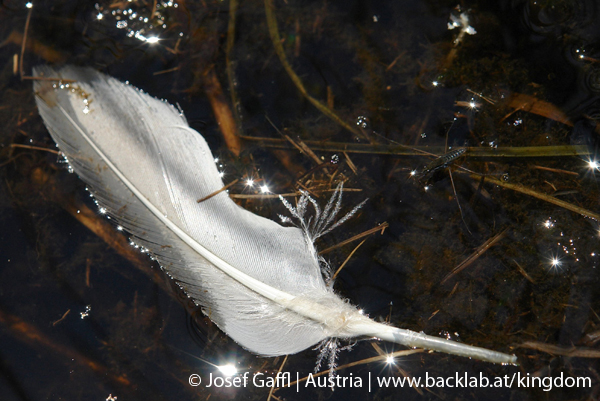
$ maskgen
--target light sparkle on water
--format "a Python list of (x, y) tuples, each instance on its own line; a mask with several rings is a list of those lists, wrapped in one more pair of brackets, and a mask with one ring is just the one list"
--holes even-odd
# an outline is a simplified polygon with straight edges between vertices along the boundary
[(227, 365), (217, 366), (218, 370), (224, 375), (228, 377), (234, 376), (238, 372), (236, 367), (232, 364), (225, 364)]

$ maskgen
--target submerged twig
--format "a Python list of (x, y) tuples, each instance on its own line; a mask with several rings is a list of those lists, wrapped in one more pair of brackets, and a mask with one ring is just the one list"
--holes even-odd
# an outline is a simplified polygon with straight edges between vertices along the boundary
[(40, 150), (59, 155), (62, 153), (56, 150), (43, 147), (36, 146), (23, 144), (11, 144), (10, 147), (17, 148), (22, 148), (34, 150)]
[(367, 239), (363, 239), (350, 253), (344, 261), (340, 266), (335, 272), (332, 277), (332, 281), (333, 279), (334, 281), (343, 268), (354, 254), (364, 243)]
[(33, 346), (42, 346), (49, 350), (57, 353), (63, 357), (65, 362), (76, 363), (88, 368), (100, 375), (100, 377), (106, 377), (115, 383), (124, 386), (129, 386), (131, 383), (125, 375), (113, 375), (107, 367), (79, 352), (71, 348), (62, 345), (53, 341), (42, 332), (38, 328), (16, 316), (12, 315), (0, 310), (0, 324), (11, 332), (16, 339)]
[(272, 127), (284, 138), (291, 144), (300, 152), (304, 154), (311, 159), (318, 165), (322, 165), (322, 160), (318, 158), (318, 157), (310, 148), (306, 143), (300, 140), (298, 143), (295, 141), (288, 135), (284, 133), (279, 130), (268, 116), (265, 117)]
[(213, 67), (207, 69), (203, 75), (204, 91), (211, 104), (212, 109), (228, 149), (236, 156), (239, 156), (242, 148), (240, 137), (238, 134), (236, 124), (231, 109), (228, 105), (220, 83)]
[(457, 266), (447, 275), (444, 278), (439, 284), (443, 284), (455, 275), (459, 273), (474, 262), (484, 253), (491, 247), (503, 238), (506, 233), (507, 229), (505, 229), (493, 237), (489, 239), (483, 244), (472, 254), (466, 259)]
[(531, 349), (551, 354), (569, 357), (592, 358), (600, 358), (600, 350), (579, 347), (563, 347), (555, 345), (538, 342), (530, 341), (521, 344), (517, 347)]
[[(293, 193), (273, 194), (228, 194), (233, 199), (272, 199), (282, 197), (297, 197), (303, 194), (300, 192), (291, 192)], [(362, 189), (356, 188), (344, 188), (340, 190), (343, 192), (362, 192)], [(318, 192), (334, 192), (336, 189), (328, 189), (326, 190), (321, 190)]]
[(536, 169), (541, 170), (558, 173), (563, 174), (571, 175), (575, 176), (579, 176), (580, 175), (576, 172), (560, 169), (553, 168), (542, 166), (536, 165), (531, 166)]
[[(573, 204), (542, 193), (518, 184), (513, 184), (496, 179), (492, 177), (486, 176), (485, 181), (490, 184), (495, 185), (528, 195), (555, 205), (589, 218), (595, 219), (596, 221), (600, 221), (600, 214), (588, 210)], [(471, 173), (470, 177), (477, 180), (481, 179), (484, 176), (477, 174)]]
[[(287, 361), (288, 357), (288, 355), (285, 355), (284, 359), (281, 364), (278, 370), (277, 375), (278, 376), (281, 372), (284, 366)], [(275, 396), (273, 394), (276, 388), (273, 386), (270, 391), (268, 396), (267, 401), (271, 401), (269, 400)]]
[(513, 261), (516, 265), (520, 273), (529, 281), (533, 284), (535, 284), (535, 282), (524, 269), (520, 264), (513, 259)]
[(19, 62), (19, 70), (21, 79), (23, 79), (24, 75), (23, 63), (28, 31), (29, 26), (33, 9), (34, 8), (30, 8), (27, 15), (24, 31)]
[(65, 319), (68, 314), (70, 313), (71, 309), (68, 309), (62, 316), (62, 317), (52, 323), (52, 326), (55, 326)]
[(381, 231), (382, 234), (389, 225), (386, 221), (377, 226), (363, 232), (354, 236), (335, 245), (319, 252), (319, 256), (330, 252), (338, 248), (367, 236), (377, 232)]
[(211, 198), (220, 193), (226, 190), (237, 183), (239, 180), (240, 179), (236, 179), (234, 180), (228, 184), (206, 196), (202, 198), (197, 200), (197, 203), (200, 203)]
[(347, 130), (358, 136), (364, 137), (364, 134), (357, 128), (347, 123), (324, 104), (310, 95), (304, 86), (301, 80), (290, 65), (284, 50), (278, 30), (276, 18), (274, 12), (273, 0), (265, 0), (265, 12), (270, 35), (275, 51), (283, 66), (297, 88), (306, 99), (324, 114)]

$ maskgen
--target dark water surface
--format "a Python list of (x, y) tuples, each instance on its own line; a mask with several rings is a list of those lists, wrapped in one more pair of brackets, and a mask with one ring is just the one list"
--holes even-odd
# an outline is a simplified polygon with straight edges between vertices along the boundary
[[(282, 64), (270, 37), (262, 1), (238, 3), (233, 46), (228, 53), (229, 2), (207, 1), (169, 3), (146, 1), (118, 2), (34, 1), (30, 10), (24, 1), (4, 1), (0, 10), (0, 223), (0, 400), (154, 400), (267, 399), (270, 390), (250, 383), (244, 388), (206, 388), (206, 382), (219, 365), (234, 363), (240, 373), (274, 375), (285, 358), (260, 358), (242, 349), (205, 318), (149, 259), (136, 253), (98, 212), (81, 182), (58, 157), (35, 106), (29, 77), (32, 66), (44, 63), (92, 66), (181, 107), (191, 126), (205, 136), (224, 171), (224, 182), (241, 181), (229, 189), (231, 194), (261, 194), (241, 183), (247, 177), (258, 179), (274, 193), (289, 193), (305, 187), (324, 205), (335, 183), (345, 179), (345, 188), (361, 190), (344, 194), (344, 211), (369, 198), (358, 215), (316, 244), (322, 250), (386, 222), (389, 227), (368, 237), (349, 259), (334, 283), (338, 293), (376, 320), (388, 321), (396, 326), (517, 355), (520, 366), (501, 366), (443, 354), (421, 353), (348, 367), (337, 374), (353, 382), (335, 390), (300, 386), (273, 392), (278, 399), (595, 399), (599, 396), (600, 281), (597, 267), (600, 257), (598, 168), (595, 164), (600, 118), (600, 8), (594, 0), (486, 1), (452, 1), (275, 1), (275, 16), (286, 57), (310, 96), (329, 106), (350, 129), (332, 120), (303, 96)], [(247, 137), (238, 158), (226, 148), (213, 108), (221, 106), (230, 107), (239, 134)], [(339, 366), (403, 349), (399, 345), (362, 341), (339, 355)], [(453, 378), (442, 387), (416, 388), (379, 385), (377, 377)], [(242, 206), (272, 219), (287, 212), (278, 199), (256, 197), (235, 200)], [(288, 357), (282, 371), (303, 377), (313, 371), (318, 351), (310, 350)], [(453, 162), (425, 174), (422, 168), (448, 149), (470, 148)], [(341, 266), (360, 241), (355, 241), (324, 254), (334, 270)], [(297, 143), (304, 141), (317, 157), (299, 153), (274, 127)], [(478, 379), (472, 387), (454, 388), (456, 376)], [(205, 379), (197, 388), (187, 382), (193, 373)], [(481, 388), (483, 378), (503, 386)], [(27, 23), (27, 42), (20, 54)], [(470, 20), (460, 25), (462, 12)]]

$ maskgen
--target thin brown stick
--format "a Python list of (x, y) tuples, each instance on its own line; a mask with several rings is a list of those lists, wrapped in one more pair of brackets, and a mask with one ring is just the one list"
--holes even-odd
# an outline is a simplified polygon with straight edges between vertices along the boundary
[(529, 281), (534, 284), (535, 284), (535, 282), (524, 269), (520, 264), (513, 259), (513, 261), (516, 265), (520, 273)]
[(386, 72), (390, 70), (397, 62), (398, 60), (406, 54), (406, 51), (403, 51), (387, 66), (385, 70)]
[(220, 193), (226, 190), (237, 183), (239, 180), (240, 179), (235, 179), (235, 180), (226, 185), (220, 189), (216, 191), (215, 191), (208, 195), (202, 198), (197, 200), (197, 203), (200, 203), (211, 198)]
[(389, 227), (389, 223), (385, 222), (377, 226), (363, 232), (352, 237), (324, 250), (318, 253), (321, 255), (328, 253), (338, 248), (367, 236), (380, 231), (382, 235), (385, 230), (385, 228)]
[(336, 278), (340, 272), (360, 246), (362, 246), (366, 240), (366, 238), (358, 244), (350, 253), (348, 256), (336, 271), (333, 276), (332, 279), (336, 279)]
[[(486, 176), (485, 179), (486, 183), (495, 185), (528, 195), (555, 205), (589, 218), (595, 219), (596, 221), (600, 221), (600, 214), (588, 210), (565, 201), (561, 200), (549, 195), (544, 194), (518, 184), (513, 184), (496, 179), (492, 177)], [(470, 174), (471, 178), (478, 180), (482, 178), (482, 176), (478, 174)]]
[(51, 81), (67, 83), (73, 83), (78, 82), (75, 80), (50, 77), (27, 76), (26, 76), (22, 76), (22, 80), (26, 80), (47, 81)]
[(5, 330), (9, 331), (18, 340), (32, 346), (41, 346), (59, 355), (64, 359), (65, 363), (76, 363), (92, 370), (102, 377), (106, 377), (115, 383), (124, 386), (129, 386), (131, 383), (125, 375), (113, 375), (107, 367), (93, 360), (73, 349), (53, 341), (35, 326), (15, 316), (0, 310), (0, 322)]
[(24, 31), (21, 49), (21, 52), (19, 62), (19, 66), (20, 76), (22, 80), (24, 76), (23, 63), (24, 55), (27, 39), (28, 30), (32, 13), (33, 9), (34, 8), (30, 8), (27, 16)]
[(306, 154), (319, 165), (323, 163), (323, 162), (312, 150), (305, 142), (299, 139), (298, 144), (305, 154)]
[(230, 198), (235, 199), (273, 199), (281, 197), (292, 197), (301, 196), (301, 193), (297, 192), (292, 192), (294, 193), (272, 194), (229, 194)]
[(301, 80), (290, 65), (284, 50), (277, 26), (277, 22), (274, 11), (273, 0), (264, 0), (265, 12), (270, 36), (276, 53), (281, 63), (297, 88), (305, 98), (325, 115), (355, 135), (362, 137), (364, 137), (364, 134), (354, 126), (347, 123), (324, 104), (310, 95), (304, 86)]
[(153, 3), (152, 8), (152, 12), (150, 18), (151, 19), (153, 19), (154, 18), (156, 14), (157, 4), (157, 0), (154, 0)]
[(505, 229), (493, 237), (489, 239), (483, 244), (472, 254), (466, 259), (457, 266), (442, 280), (440, 284), (443, 284), (455, 275), (459, 273), (474, 262), (490, 248), (503, 238), (505, 236), (507, 229)]
[(55, 326), (66, 318), (66, 316), (70, 313), (71, 309), (68, 309), (62, 316), (61, 318), (57, 320), (52, 323), (52, 326)]
[(23, 148), (28, 149), (45, 151), (51, 153), (59, 155), (61, 154), (61, 152), (56, 150), (43, 147), (33, 146), (34, 145), (16, 144), (11, 144), (10, 147), (17, 148)]
[(569, 357), (594, 358), (600, 358), (600, 350), (586, 348), (580, 347), (564, 347), (538, 342), (531, 341), (520, 344), (518, 347), (531, 349), (547, 353), (554, 355), (559, 355)]
[(352, 170), (355, 175), (358, 175), (358, 170), (356, 166), (350, 158), (347, 152), (343, 152), (344, 155), (349, 168)]
[[(234, 199), (272, 199), (282, 197), (295, 197), (303, 195), (299, 192), (292, 192), (294, 193), (272, 194), (229, 194), (230, 197)], [(362, 189), (354, 188), (343, 188), (342, 191), (345, 192), (362, 192)], [(318, 192), (332, 192), (337, 189), (329, 189), (327, 190), (322, 190)]]
[(216, 120), (217, 120), (219, 128), (224, 138), (227, 147), (235, 156), (239, 156), (242, 146), (240, 136), (238, 135), (236, 123), (231, 110), (225, 96), (221, 85), (216, 74), (214, 66), (206, 70), (203, 76), (204, 90), (207, 97), (210, 103)]
[(169, 69), (158, 71), (153, 73), (154, 76), (159, 75), (176, 71), (180, 69), (180, 66), (177, 66)]
[[(287, 361), (288, 357), (288, 355), (285, 355), (285, 357), (278, 370), (277, 374), (279, 374), (282, 370), (284, 366)], [(274, 390), (275, 392), (275, 387), (273, 386), (270, 391), (268, 396), (267, 401), (271, 401), (270, 400), (273, 396)]]
[(496, 102), (492, 99), (484, 96), (480, 93), (479, 93), (467, 88), (466, 90), (470, 93), (479, 97), (484, 100), (490, 104), (494, 105)]
[(86, 261), (86, 265), (85, 278), (86, 287), (90, 287), (91, 285), (90, 281), (91, 267), (91, 259), (88, 258)]
[(579, 173), (571, 171), (560, 169), (553, 168), (542, 166), (536, 165), (531, 166), (536, 169), (565, 174), (576, 176), (579, 176)]
[(272, 127), (284, 138), (291, 144), (300, 152), (304, 154), (316, 162), (317, 165), (320, 165), (322, 162), (318, 157), (305, 143), (300, 140), (298, 143), (292, 139), (289, 135), (285, 134), (279, 130), (268, 116), (265, 117)]
[(16, 52), (14, 55), (13, 53), (13, 75), (15, 75), (15, 76), (19, 74), (19, 56)]

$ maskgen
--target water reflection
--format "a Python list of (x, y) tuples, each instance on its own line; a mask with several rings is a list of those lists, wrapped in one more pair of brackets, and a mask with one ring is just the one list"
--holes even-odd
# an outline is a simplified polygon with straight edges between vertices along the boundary
[[(153, 9), (153, 2), (100, 2), (96, 5), (72, 1), (54, 5), (32, 3), (23, 68), (53, 60), (49, 54), (107, 71), (181, 107), (192, 126), (199, 127), (214, 149), (222, 148), (222, 173), (241, 180), (229, 193), (255, 196), (238, 199), (241, 205), (271, 218), (285, 211), (277, 199), (258, 196), (297, 192), (296, 181), (326, 200), (331, 181), (346, 179), (346, 188), (363, 190), (344, 194), (347, 209), (369, 197), (363, 213), (317, 245), (323, 250), (385, 221), (390, 224), (383, 234), (372, 234), (351, 256), (336, 280), (335, 289), (374, 317), (417, 331), (459, 333), (461, 341), (519, 354), (520, 368), (489, 365), (439, 354), (414, 353), (401, 358), (364, 340), (340, 356), (339, 365), (381, 356), (381, 360), (347, 368), (338, 374), (366, 379), (369, 373), (397, 377), (453, 376), (456, 372), (495, 377), (520, 372), (526, 377), (592, 377), (592, 388), (553, 388), (552, 398), (586, 399), (598, 395), (596, 347), (598, 316), (597, 276), (598, 229), (592, 219), (531, 196), (501, 187), (489, 179), (500, 173), (508, 182), (597, 214), (599, 209), (596, 156), (598, 105), (597, 5), (593, 1), (465, 3), (461, 12), (441, 1), (276, 3), (277, 23), (287, 57), (310, 94), (360, 129), (364, 135), (351, 134), (323, 114), (299, 92), (275, 54), (261, 4), (238, 3), (235, 41), (226, 61), (231, 2), (184, 3)], [(71, 399), (266, 398), (270, 391), (253, 387), (217, 393), (188, 385), (188, 376), (243, 366), (249, 373), (299, 372), (303, 378), (313, 370), (318, 352), (311, 350), (287, 358), (259, 358), (239, 348), (206, 318), (142, 255), (119, 254), (115, 245), (93, 233), (72, 215), (86, 215), (95, 225), (100, 218), (77, 179), (69, 176), (54, 154), (12, 144), (54, 149), (37, 117), (29, 85), (12, 76), (14, 54), (20, 54), (28, 5), (5, 3), (1, 53), (8, 62), (0, 77), (3, 130), (0, 160), (3, 188), (0, 193), (4, 266), (0, 271), (0, 320), (2, 324), (2, 393), (13, 399), (67, 398)], [(209, 65), (223, 87), (225, 103), (235, 103), (240, 135), (281, 140), (265, 116), (296, 144), (285, 139), (273, 148), (247, 138), (241, 158), (231, 156), (225, 148), (206, 88)], [(276, 396), (289, 399), (323, 397), (365, 399), (392, 397), (419, 398), (419, 389), (303, 389), (299, 396), (292, 388), (273, 391)], [(436, 395), (451, 397), (536, 399), (546, 394), (541, 388), (503, 387), (494, 389), (431, 388)], [(491, 153), (479, 158), (472, 152), (448, 164), (426, 187), (412, 178), (420, 168), (455, 147), (489, 148)], [(503, 148), (540, 147), (549, 145), (584, 146), (591, 154), (570, 157), (534, 154), (499, 156)], [(353, 144), (410, 146), (411, 155), (351, 151)], [(353, 242), (325, 255), (333, 266), (341, 266), (359, 242)], [(199, 342), (187, 329), (182, 301), (194, 316)], [(238, 102), (231, 101), (226, 68), (232, 65)], [(325, 145), (315, 159), (305, 154), (310, 139)], [(451, 14), (466, 34), (456, 45), (458, 31), (447, 29)], [(196, 361), (173, 348), (219, 363), (198, 367)], [(467, 260), (468, 266), (442, 284), (443, 278)], [(506, 228), (505, 236), (490, 247), (483, 246)], [(326, 151), (329, 142), (342, 143), (345, 148)], [(420, 146), (429, 146), (429, 154), (416, 154)], [(566, 113), (562, 119), (551, 105)]]

